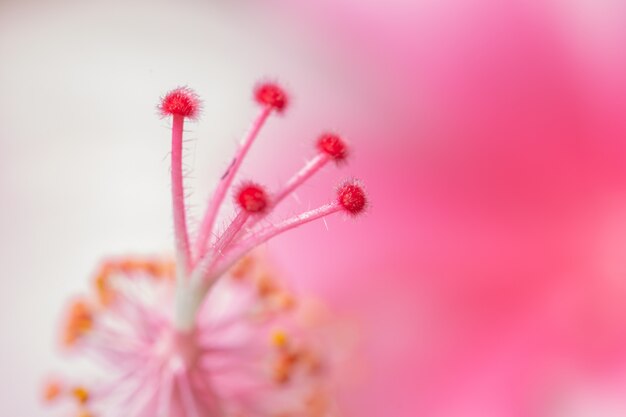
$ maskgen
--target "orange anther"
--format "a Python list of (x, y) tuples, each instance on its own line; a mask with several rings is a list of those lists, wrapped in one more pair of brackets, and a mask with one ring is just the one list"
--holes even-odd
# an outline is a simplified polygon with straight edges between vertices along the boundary
[(274, 298), (275, 300), (276, 308), (280, 310), (290, 310), (294, 308), (296, 304), (296, 299), (290, 294), (286, 292), (281, 292), (276, 294)]
[(175, 277), (175, 263), (170, 261), (152, 261), (147, 263), (147, 272), (152, 276), (158, 279), (166, 279)]
[(304, 351), (301, 355), (304, 365), (309, 374), (316, 375), (320, 373), (323, 369), (323, 365), (321, 359), (315, 354), (309, 351)]
[(242, 279), (249, 275), (252, 270), (254, 266), (254, 258), (248, 255), (240, 260), (231, 268), (230, 272), (232, 277), (236, 279)]
[(75, 387), (72, 391), (72, 394), (76, 400), (79, 404), (84, 404), (88, 402), (90, 396), (89, 395), (89, 391), (85, 388), (81, 386), (77, 386), (79, 387)]
[(92, 329), (93, 325), (93, 313), (91, 308), (84, 300), (78, 300), (71, 305), (64, 331), (64, 341), (66, 345), (71, 346), (81, 337)]
[(104, 306), (109, 306), (113, 302), (114, 296), (114, 291), (111, 287), (110, 282), (110, 276), (103, 268), (99, 274), (96, 277), (94, 281), (94, 285), (99, 302)]
[(275, 383), (280, 384), (285, 384), (290, 381), (292, 367), (290, 363), (281, 358), (274, 363), (273, 374), (273, 378)]
[(122, 272), (126, 274), (129, 274), (144, 271), (147, 269), (146, 262), (139, 259), (133, 258), (127, 258), (122, 260), (117, 264), (117, 268)]
[(329, 402), (327, 397), (321, 390), (317, 389), (306, 398), (305, 403), (311, 417), (321, 417), (327, 415), (329, 407)]
[(283, 355), (282, 360), (283, 360), (289, 364), (290, 366), (294, 366), (301, 358), (301, 354), (297, 351), (292, 351), (294, 352), (290, 352)]
[(281, 330), (277, 330), (272, 333), (271, 337), (271, 341), (272, 345), (278, 348), (283, 349), (287, 347), (288, 345), (288, 337), (286, 333)]
[(297, 352), (293, 352), (289, 353), (285, 352), (280, 355), (276, 360), (274, 364), (273, 373), (274, 381), (278, 384), (284, 384), (289, 382), (294, 367), (297, 363), (300, 357), (300, 356)]
[(50, 381), (44, 386), (43, 397), (44, 401), (48, 403), (54, 402), (60, 395), (62, 391), (62, 384), (57, 381)]
[(258, 278), (257, 283), (257, 288), (258, 292), (261, 297), (267, 297), (273, 294), (278, 291), (278, 287), (275, 282), (273, 278), (268, 274), (263, 274)]

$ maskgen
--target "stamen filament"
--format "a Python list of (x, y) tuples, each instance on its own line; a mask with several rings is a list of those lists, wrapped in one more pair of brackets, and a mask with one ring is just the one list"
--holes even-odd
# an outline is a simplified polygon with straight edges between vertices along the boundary
[(229, 188), (242, 162), (263, 125), (272, 111), (272, 107), (265, 105), (253, 123), (249, 132), (241, 144), (231, 164), (221, 179), (211, 199), (204, 216), (198, 235), (196, 243), (196, 259), (200, 260), (206, 252), (209, 241), (217, 215)]

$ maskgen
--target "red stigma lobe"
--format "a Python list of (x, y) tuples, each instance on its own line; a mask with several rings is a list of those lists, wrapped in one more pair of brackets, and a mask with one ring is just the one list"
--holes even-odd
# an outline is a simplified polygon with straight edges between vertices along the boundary
[(254, 184), (246, 184), (241, 188), (237, 194), (236, 199), (237, 204), (244, 210), (250, 213), (257, 213), (262, 211), (267, 207), (268, 203), (267, 194), (261, 186)]
[(255, 98), (258, 103), (272, 108), (280, 113), (287, 107), (288, 99), (286, 92), (279, 86), (273, 83), (263, 83), (256, 87), (254, 94)]
[(346, 212), (352, 215), (358, 215), (367, 207), (367, 198), (364, 190), (360, 184), (356, 181), (350, 181), (340, 186), (338, 190), (338, 202)]
[(161, 100), (161, 102), (158, 108), (162, 116), (177, 115), (193, 119), (199, 114), (200, 106), (200, 100), (197, 94), (192, 90), (186, 87), (179, 87), (167, 93)]
[(345, 143), (338, 135), (330, 133), (325, 133), (318, 138), (317, 145), (318, 150), (328, 155), (332, 158), (337, 161), (343, 160), (347, 157), (348, 151), (347, 146)]

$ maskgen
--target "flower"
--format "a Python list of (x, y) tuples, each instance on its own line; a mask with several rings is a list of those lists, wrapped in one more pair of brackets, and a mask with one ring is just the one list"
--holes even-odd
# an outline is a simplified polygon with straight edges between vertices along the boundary
[(134, 416), (200, 417), (205, 416), (289, 416), (304, 415), (321, 417), (338, 415), (332, 400), (334, 364), (332, 341), (323, 337), (307, 302), (286, 288), (265, 260), (253, 249), (278, 234), (333, 213), (344, 212), (352, 216), (363, 212), (368, 202), (360, 182), (352, 180), (339, 187), (336, 198), (325, 205), (273, 224), (263, 221), (276, 205), (335, 157), (323, 149), (278, 191), (269, 194), (260, 184), (246, 182), (234, 193), (239, 209), (231, 223), (214, 237), (214, 224), (225, 197), (245, 156), (265, 122), (272, 113), (284, 111), (287, 95), (275, 84), (255, 92), (261, 110), (212, 196), (193, 245), (188, 232), (182, 169), (184, 122), (199, 115), (200, 102), (197, 95), (187, 87), (177, 88), (164, 96), (158, 108), (164, 117), (172, 117), (171, 173), (175, 244), (175, 258), (123, 257), (104, 261), (95, 275), (91, 295), (73, 301), (66, 314), (62, 335), (64, 344), (74, 352), (99, 360), (105, 367), (103, 375), (95, 382), (70, 383), (54, 379), (45, 386), (44, 397), (47, 402), (74, 402), (79, 417)]

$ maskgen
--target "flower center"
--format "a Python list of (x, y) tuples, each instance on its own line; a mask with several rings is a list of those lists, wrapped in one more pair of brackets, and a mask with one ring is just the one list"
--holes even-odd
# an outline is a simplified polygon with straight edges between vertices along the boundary
[(175, 370), (183, 368), (188, 371), (194, 369), (198, 363), (201, 354), (197, 338), (197, 334), (195, 330), (189, 331), (182, 331), (171, 328), (164, 330), (162, 335), (157, 341), (155, 345), (155, 352), (157, 356)]

